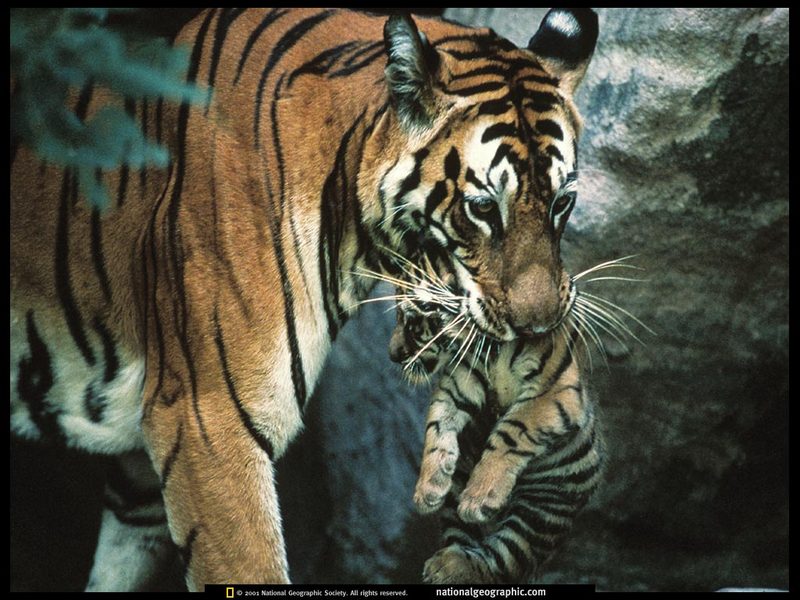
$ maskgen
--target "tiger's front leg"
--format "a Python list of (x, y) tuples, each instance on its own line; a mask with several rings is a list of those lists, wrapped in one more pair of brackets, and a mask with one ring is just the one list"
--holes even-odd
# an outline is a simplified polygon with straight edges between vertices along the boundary
[(202, 409), (200, 420), (195, 412), (195, 404), (190, 395), (177, 398), (172, 406), (158, 402), (143, 419), (143, 426), (149, 452), (160, 476), (171, 536), (184, 562), (187, 586), (190, 591), (202, 591), (204, 584), (223, 583), (289, 583), (288, 572), (271, 455), (268, 447), (260, 444), (243, 423), (220, 417), (218, 408), (232, 402), (227, 393), (208, 391), (198, 395), (197, 403)]
[[(261, 344), (243, 322), (214, 306), (208, 311), (212, 316), (205, 336), (194, 334), (189, 363), (179, 347), (164, 352), (163, 369), (148, 370), (145, 383), (142, 425), (146, 447), (160, 478), (171, 535), (184, 561), (188, 590), (202, 590), (205, 584), (231, 583), (252, 584), (289, 582), (286, 556), (272, 462), (284, 451), (302, 423), (298, 404), (291, 392), (291, 380), (280, 376), (282, 355)], [(148, 364), (159, 365), (158, 354), (152, 353)]]

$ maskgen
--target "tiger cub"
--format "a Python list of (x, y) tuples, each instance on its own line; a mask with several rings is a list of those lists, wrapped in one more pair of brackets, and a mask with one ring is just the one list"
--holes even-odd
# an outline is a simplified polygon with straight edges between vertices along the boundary
[(405, 299), (398, 303), (397, 324), (390, 341), (391, 360), (402, 363), (413, 381), (439, 373), (430, 402), (419, 478), (413, 495), (417, 510), (424, 514), (442, 509), (445, 546), (426, 562), (423, 577), (428, 583), (499, 583), (522, 582), (539, 575), (539, 569), (599, 484), (603, 452), (596, 425), (593, 403), (582, 380), (575, 337), (559, 333), (485, 345), (486, 339), (471, 346), (466, 323), (399, 293)]

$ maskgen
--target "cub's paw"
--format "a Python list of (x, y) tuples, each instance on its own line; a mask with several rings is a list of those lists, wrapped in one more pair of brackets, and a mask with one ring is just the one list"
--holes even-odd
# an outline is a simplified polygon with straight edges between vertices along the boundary
[(437, 551), (424, 565), (423, 574), (423, 582), (433, 584), (466, 584), (485, 583), (491, 578), (479, 568), (482, 562), (478, 556), (472, 555), (461, 545), (453, 544)]
[(439, 444), (426, 452), (421, 465), (420, 472), (413, 499), (418, 512), (425, 514), (438, 510), (443, 504), (452, 484), (452, 476), (455, 470), (459, 455), (457, 444), (453, 435), (453, 440), (442, 439)]
[(458, 512), (459, 516), (464, 522), (473, 523), (480, 523), (488, 521), (496, 515), (508, 501), (515, 479), (506, 473), (498, 473), (476, 468), (460, 497)]
[(423, 514), (434, 512), (442, 506), (452, 484), (452, 476), (458, 458), (456, 454), (442, 450), (436, 450), (434, 454), (428, 455), (432, 458), (423, 462), (419, 479), (415, 488), (414, 503), (418, 511)]

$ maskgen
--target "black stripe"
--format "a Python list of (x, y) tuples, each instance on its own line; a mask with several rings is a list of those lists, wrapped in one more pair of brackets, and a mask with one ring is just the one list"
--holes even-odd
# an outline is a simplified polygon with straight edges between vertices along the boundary
[(259, 37), (267, 27), (287, 13), (289, 9), (272, 9), (266, 16), (255, 30), (251, 34), (248, 39), (242, 52), (237, 68), (236, 74), (233, 82), (235, 86), (238, 82), (243, 70), (244, 65)]
[(86, 388), (84, 395), (84, 409), (90, 420), (94, 423), (100, 423), (103, 419), (104, 412), (107, 404), (105, 395), (97, 392), (94, 388), (94, 383), (90, 383)]
[(518, 420), (504, 418), (502, 421), (503, 423), (519, 428), (522, 433), (528, 432), (528, 428), (526, 424)]
[[(278, 219), (279, 227), (283, 220), (286, 203), (285, 169), (278, 122), (277, 110), (281, 87), (286, 75), (284, 72), (277, 82), (271, 106), (271, 128), (276, 161), (279, 173), (280, 207), (280, 215)], [(312, 303), (309, 287), (300, 250), (303, 244), (297, 231), (291, 205), (289, 211), (289, 222), (292, 239), (292, 248), (294, 255), (309, 302)]]
[(528, 567), (529, 557), (514, 539), (510, 537), (504, 536), (502, 530), (495, 535), (495, 539), (500, 543), (502, 543), (515, 560), (517, 568), (506, 573), (506, 579), (511, 578), (523, 571)]
[(502, 137), (518, 137), (518, 131), (515, 124), (501, 122), (492, 125), (485, 130), (480, 141), (483, 143), (487, 143), (495, 139)]
[(93, 322), (94, 327), (101, 339), (103, 347), (105, 370), (103, 379), (104, 383), (109, 383), (115, 379), (119, 366), (119, 361), (116, 352), (116, 347), (111, 334), (99, 318), (95, 318)]
[[(359, 260), (363, 257), (367, 266), (373, 269), (379, 268), (375, 263), (374, 254), (368, 250), (373, 247), (373, 237), (364, 224), (361, 205), (356, 193), (354, 193), (352, 203), (352, 219), (356, 234), (357, 249), (354, 258), (354, 262)], [(372, 134), (376, 125), (389, 108), (389, 99), (374, 112), (372, 119), (362, 132), (358, 160), (353, 164), (360, 166), (363, 162), (366, 143)], [(372, 286), (368, 284), (366, 285), (358, 285), (360, 294), (367, 295)], [(358, 181), (358, 166), (356, 170), (352, 177), (354, 181)], [(357, 284), (361, 280), (357, 279), (353, 282)], [(379, 255), (377, 259), (381, 260), (383, 256)], [(379, 235), (386, 235), (381, 232)]]
[(506, 157), (511, 163), (519, 164), (520, 160), (519, 157), (509, 144), (505, 143), (499, 144), (495, 154), (490, 164), (488, 171), (490, 171), (496, 166)]
[[(197, 378), (187, 334), (187, 323), (188, 319), (185, 289), (183, 254), (181, 239), (178, 227), (178, 216), (180, 211), (181, 197), (186, 165), (185, 160), (188, 121), (190, 110), (190, 104), (184, 101), (179, 108), (177, 133), (178, 145), (175, 162), (176, 163), (175, 180), (167, 213), (167, 240), (170, 262), (173, 269), (173, 279), (177, 287), (173, 303), (173, 312), (181, 314), (175, 316), (176, 335), (189, 373), (192, 395), (193, 410), (204, 441), (210, 446), (210, 442), (199, 409), (197, 390)], [(191, 53), (187, 82), (194, 83), (197, 75), (205, 37), (216, 10), (210, 10), (201, 25)]]
[(515, 342), (515, 346), (509, 364), (509, 368), (513, 368), (513, 366), (520, 354), (526, 347), (526, 341), (522, 338), (517, 338)]
[(188, 534), (186, 541), (182, 546), (178, 546), (179, 553), (186, 568), (188, 569), (192, 559), (193, 547), (199, 532), (199, 526), (194, 526)]
[[(306, 395), (306, 387), (304, 371), (296, 331), (294, 304), (293, 294), (284, 255), (280, 231), (273, 225), (273, 246), (279, 271), (284, 299), (284, 316), (291, 357), (291, 371), (296, 400), (301, 411), (305, 405)], [(274, 218), (269, 219), (274, 223)]]
[(556, 95), (552, 93), (533, 90), (529, 91), (525, 90), (525, 99), (526, 101), (525, 106), (527, 106), (527, 101), (529, 101), (535, 106), (540, 106), (545, 107), (546, 110), (555, 106), (560, 106), (562, 103), (561, 99)]
[(425, 430), (426, 434), (429, 429), (434, 428), (435, 432), (438, 436), (440, 433), (440, 424), (438, 420), (434, 420), (427, 423)]
[(529, 82), (538, 83), (554, 87), (558, 86), (559, 80), (556, 78), (549, 77), (543, 74), (531, 74), (519, 78), (515, 81), (518, 83), (525, 83)]
[(531, 450), (520, 450), (516, 448), (508, 448), (505, 453), (526, 458), (530, 458), (535, 457), (537, 453)]
[(484, 75), (494, 75), (498, 77), (507, 77), (508, 65), (502, 62), (496, 62), (496, 63), (483, 66), (457, 74), (451, 77), (450, 82)]
[(448, 189), (445, 181), (441, 180), (436, 183), (426, 198), (425, 211), (425, 215), (429, 220), (438, 206), (448, 197)]
[[(158, 264), (156, 254), (155, 228), (157, 215), (166, 196), (169, 186), (165, 184), (163, 190), (151, 212), (150, 220), (146, 234), (149, 247), (149, 257), (151, 262), (152, 284), (152, 290), (149, 300), (146, 296), (142, 301), (145, 308), (145, 333), (149, 332), (149, 322), (147, 315), (152, 307), (153, 311), (153, 318), (155, 329), (158, 357), (157, 382), (152, 395), (147, 401), (143, 409), (143, 418), (147, 418), (158, 395), (162, 388), (165, 365), (165, 353), (163, 332), (159, 315), (157, 294), (158, 282)], [(147, 270), (147, 257), (144, 257), (144, 288), (148, 287)], [(168, 166), (166, 181), (170, 182), (173, 172), (173, 162), (171, 161)], [(151, 372), (150, 364), (146, 364), (146, 372)], [(150, 355), (148, 350), (146, 356)], [(145, 348), (149, 349), (146, 343)]]
[(62, 440), (63, 436), (57, 420), (57, 413), (46, 404), (46, 397), (54, 382), (51, 359), (47, 346), (39, 334), (34, 321), (33, 311), (28, 311), (26, 320), (28, 345), (30, 350), (30, 357), (21, 359), (18, 366), (17, 390), (22, 401), (26, 403), (32, 420), (44, 438), (52, 438), (56, 440)]
[(379, 49), (383, 52), (385, 44), (383, 40), (369, 43), (364, 45), (358, 50), (351, 54), (344, 63), (347, 66), (351, 66), (362, 57), (366, 54)]
[(307, 33), (314, 27), (329, 17), (332, 12), (328, 10), (307, 18), (299, 22), (283, 35), (274, 46), (263, 71), (256, 91), (255, 100), (254, 127), (253, 127), (255, 147), (260, 148), (260, 124), (262, 99), (267, 78), (279, 60)]
[(85, 360), (90, 365), (95, 365), (95, 356), (89, 344), (84, 328), (83, 319), (76, 304), (71, 282), (69, 260), (69, 216), (70, 206), (68, 197), (71, 184), (77, 180), (76, 176), (67, 170), (64, 174), (62, 186), (56, 234), (55, 258), (55, 282), (57, 294), (63, 310), (67, 326), (74, 342)]
[(483, 93), (499, 90), (508, 87), (508, 82), (504, 80), (502, 81), (492, 81), (458, 89), (448, 89), (446, 93), (453, 95), (466, 96), (477, 95)]
[(94, 85), (93, 81), (90, 79), (81, 90), (79, 96), (75, 109), (76, 116), (82, 121), (85, 119), (92, 96)]
[(328, 76), (331, 78), (335, 78), (348, 76), (358, 71), (367, 67), (379, 58), (383, 57), (385, 53), (381, 42), (381, 48), (361, 61), (333, 72)]
[(585, 457), (594, 448), (595, 442), (595, 432), (592, 428), (591, 435), (578, 446), (557, 461), (551, 465), (547, 465), (548, 470), (556, 469), (575, 463), (580, 459)]
[(107, 303), (111, 302), (112, 298), (110, 283), (106, 267), (102, 243), (102, 227), (100, 213), (99, 209), (93, 208), (91, 216), (91, 250), (94, 269), (97, 275), (104, 298)]
[(470, 183), (480, 190), (491, 193), (491, 190), (487, 184), (479, 179), (472, 168), (468, 167), (466, 170), (465, 177), (466, 182)]
[(255, 441), (267, 455), (271, 459), (274, 455), (274, 449), (270, 441), (256, 428), (250, 415), (243, 406), (238, 396), (233, 378), (228, 364), (225, 346), (218, 318), (217, 307), (215, 306), (213, 317), (215, 329), (215, 341), (218, 351), (223, 375), (231, 397), (237, 409), (241, 420), (248, 432)]
[(521, 517), (528, 526), (540, 535), (557, 536), (564, 532), (569, 527), (569, 523), (563, 524), (553, 521), (549, 521), (541, 514), (539, 510), (534, 509), (523, 504), (514, 504), (514, 512)]
[[(117, 193), (117, 207), (119, 208), (123, 205), (127, 190), (129, 175), (129, 166), (125, 164), (120, 167), (120, 174)], [(140, 177), (144, 173), (145, 169), (143, 165), (140, 169)]]
[(563, 132), (559, 124), (550, 119), (541, 119), (535, 122), (535, 129), (538, 134), (546, 135), (558, 140), (563, 140)]
[(537, 477), (533, 480), (537, 483), (555, 483), (559, 484), (570, 483), (575, 485), (585, 483), (591, 480), (597, 474), (600, 469), (599, 464), (593, 463), (585, 466), (587, 467), (579, 472), (564, 473), (557, 475), (553, 475)]
[[(551, 376), (550, 381), (553, 382), (557, 381), (566, 370), (573, 363), (572, 354), (569, 352), (564, 352), (561, 361), (557, 367), (555, 371)], [(552, 352), (552, 347), (551, 352), (547, 354), (547, 356), (544, 360), (549, 359)]]
[(160, 478), (161, 482), (161, 490), (165, 490), (175, 462), (181, 449), (183, 430), (183, 422), (180, 420), (176, 434), (175, 441), (169, 453), (166, 458), (162, 469)]
[(228, 30), (236, 18), (242, 14), (245, 9), (227, 8), (223, 8), (220, 13), (214, 35), (214, 39), (207, 82), (208, 88), (208, 100), (203, 113), (207, 115), (210, 108), (212, 93), (222, 49)]
[[(142, 107), (141, 128), (143, 136), (146, 139), (148, 135), (148, 120), (149, 116), (148, 111), (148, 102), (145, 97), (142, 101)], [(147, 176), (147, 170), (145, 165), (142, 165), (139, 169), (139, 176), (140, 196), (143, 200), (146, 188)], [(121, 201), (125, 199), (121, 197), (119, 199), (121, 206)]]
[(497, 430), (493, 433), (501, 438), (505, 444), (511, 448), (517, 448), (517, 442), (507, 433), (501, 430)]
[(561, 153), (554, 145), (548, 145), (544, 150), (546, 154), (555, 159), (562, 162), (564, 161), (563, 155)]
[[(496, 550), (491, 544), (487, 543), (482, 545), (482, 548), (486, 551), (482, 554), (489, 554), (494, 561), (497, 568), (503, 573), (508, 573), (508, 566), (505, 560), (502, 556), (502, 553)], [(490, 571), (497, 572), (493, 569), (490, 569)]]
[(329, 336), (332, 342), (336, 337), (343, 318), (343, 309), (339, 302), (339, 258), (340, 246), (343, 235), (344, 221), (342, 214), (348, 202), (353, 202), (355, 207), (358, 207), (358, 199), (348, 198), (346, 189), (348, 177), (346, 171), (346, 159), (351, 138), (365, 114), (363, 111), (342, 138), (334, 160), (334, 164), (323, 186), (320, 204), (320, 232), (318, 254), (321, 288), (323, 292), (323, 306), (328, 324)]
[(415, 189), (419, 186), (421, 179), (421, 167), (422, 163), (429, 153), (429, 149), (423, 148), (414, 153), (414, 158), (415, 164), (411, 173), (403, 181), (398, 192), (395, 197), (396, 202), (401, 202), (404, 196), (409, 192)]
[(328, 49), (322, 52), (292, 72), (287, 81), (287, 89), (292, 86), (295, 79), (304, 74), (314, 74), (321, 75), (328, 72), (331, 66), (346, 52), (359, 43), (355, 41), (351, 41)]
[(156, 114), (155, 118), (156, 132), (156, 139), (159, 144), (162, 142), (162, 131), (163, 109), (163, 98), (159, 96), (156, 103)]
[(487, 115), (498, 116), (504, 114), (510, 110), (512, 106), (512, 104), (509, 98), (505, 96), (505, 98), (496, 99), (484, 102), (479, 105), (478, 115)]
[(453, 146), (445, 159), (444, 164), (445, 177), (456, 182), (460, 174), (461, 164), (457, 148)]

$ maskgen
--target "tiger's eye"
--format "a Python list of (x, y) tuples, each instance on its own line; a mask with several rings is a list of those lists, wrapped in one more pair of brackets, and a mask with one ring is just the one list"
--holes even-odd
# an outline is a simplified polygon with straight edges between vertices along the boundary
[(489, 215), (493, 212), (496, 206), (495, 202), (489, 201), (490, 202), (478, 203), (472, 203), (472, 208), (476, 215), (485, 216)]

